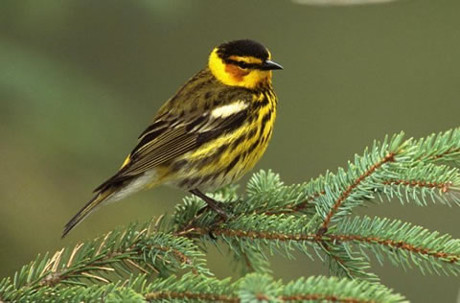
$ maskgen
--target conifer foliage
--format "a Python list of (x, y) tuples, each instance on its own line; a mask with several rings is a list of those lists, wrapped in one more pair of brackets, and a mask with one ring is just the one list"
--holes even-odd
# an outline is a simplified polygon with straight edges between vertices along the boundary
[[(426, 206), (435, 203), (460, 207), (460, 128), (419, 139), (405, 139), (402, 133), (375, 142), (346, 166), (302, 184), (287, 185), (273, 172), (260, 171), (252, 176), (243, 194), (239, 196), (234, 185), (212, 194), (215, 199), (225, 202), (230, 218), (226, 221), (204, 207), (204, 202), (193, 196), (185, 198), (171, 217), (164, 217), (144, 223), (117, 229), (96, 239), (38, 257), (23, 267), (12, 277), (0, 280), (0, 302), (89, 302), (96, 301), (119, 302), (292, 302), (298, 301), (365, 302), (404, 302), (404, 297), (385, 287), (371, 271), (370, 259), (375, 257), (382, 265), (386, 262), (405, 269), (455, 276), (459, 274), (460, 240), (402, 221), (376, 217), (359, 217), (353, 214), (356, 208), (369, 203), (383, 203), (392, 200)], [(305, 277), (287, 283), (275, 279), (270, 269), (270, 256), (279, 255), (291, 258), (296, 251), (302, 253), (314, 260), (327, 261), (332, 277), (317, 276)], [(206, 263), (206, 248), (210, 245), (228, 249), (246, 273), (238, 280), (216, 279)]]

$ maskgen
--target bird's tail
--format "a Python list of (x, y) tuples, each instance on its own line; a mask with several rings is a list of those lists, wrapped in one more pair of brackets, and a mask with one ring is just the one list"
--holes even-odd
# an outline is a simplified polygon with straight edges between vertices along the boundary
[(97, 207), (102, 205), (103, 202), (109, 202), (110, 199), (117, 190), (113, 188), (107, 188), (107, 189), (99, 191), (69, 222), (65, 225), (64, 230), (62, 234), (62, 239), (77, 225), (83, 220), (91, 214)]
[(117, 201), (122, 199), (140, 190), (154, 186), (160, 183), (159, 182), (156, 171), (154, 170), (138, 176), (128, 176), (128, 177), (117, 174), (112, 177), (95, 189), (96, 195), (66, 224), (62, 234), (62, 238), (66, 236), (73, 228), (97, 209), (101, 205)]

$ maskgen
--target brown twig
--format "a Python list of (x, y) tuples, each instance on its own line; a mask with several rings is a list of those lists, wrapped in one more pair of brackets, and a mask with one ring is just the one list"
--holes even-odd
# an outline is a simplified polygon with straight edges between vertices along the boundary
[(343, 298), (336, 296), (332, 295), (314, 294), (308, 294), (302, 295), (304, 294), (301, 295), (283, 296), (279, 298), (284, 302), (295, 301), (317, 301), (324, 302), (322, 301), (331, 302), (353, 303), (371, 303), (375, 301), (371, 301), (353, 298)]
[(385, 185), (402, 185), (414, 187), (438, 188), (444, 193), (448, 192), (450, 187), (452, 184), (452, 182), (446, 182), (442, 183), (413, 180), (398, 180), (392, 179), (394, 180), (387, 180), (382, 183)]
[(442, 153), (438, 155), (435, 155), (431, 157), (434, 160), (438, 160), (444, 157), (449, 154), (456, 153), (460, 153), (460, 148), (451, 148)]
[(170, 299), (192, 299), (201, 301), (222, 302), (229, 302), (234, 303), (240, 302), (240, 299), (234, 296), (222, 295), (214, 294), (206, 293), (208, 294), (200, 293), (195, 293), (187, 291), (182, 292), (164, 291), (160, 291), (154, 292), (149, 293), (144, 296), (147, 301), (159, 300)]
[[(186, 291), (182, 292), (164, 291), (157, 292), (153, 292), (149, 293), (144, 296), (147, 301), (170, 299), (190, 299), (202, 301), (239, 303), (242, 300), (235, 296), (206, 293), (195, 293)], [(299, 301), (324, 301), (331, 302), (354, 303), (371, 303), (371, 301), (348, 297), (342, 298), (338, 296), (321, 294), (297, 294), (299, 295), (279, 296), (276, 298), (282, 302)], [(270, 297), (262, 293), (256, 294), (257, 299), (261, 301), (266, 301), (270, 300)]]
[(437, 259), (447, 259), (449, 263), (455, 263), (459, 261), (460, 255), (455, 255), (440, 251), (432, 251), (426, 248), (422, 247), (418, 247), (414, 245), (407, 243), (403, 241), (397, 241), (389, 239), (382, 239), (377, 237), (369, 236), (364, 237), (357, 235), (327, 235), (332, 240), (336, 240), (344, 242), (348, 241), (361, 242), (365, 242), (371, 244), (375, 243), (396, 249), (400, 249), (419, 254), (430, 256)]
[[(416, 253), (430, 256), (434, 258), (443, 259), (447, 259), (449, 263), (456, 263), (460, 259), (459, 255), (452, 254), (440, 251), (433, 251), (423, 247), (419, 247), (403, 241), (397, 241), (389, 239), (383, 239), (373, 236), (347, 235), (335, 234), (319, 235), (315, 233), (313, 234), (289, 234), (255, 231), (250, 231), (227, 229), (214, 229), (212, 231), (215, 236), (222, 236), (243, 238), (272, 240), (285, 241), (305, 241), (326, 243), (339, 241), (340, 242), (365, 242), (373, 245), (374, 243), (396, 249), (400, 249)], [(201, 228), (193, 228), (193, 234), (198, 235), (208, 234), (210, 230)]]

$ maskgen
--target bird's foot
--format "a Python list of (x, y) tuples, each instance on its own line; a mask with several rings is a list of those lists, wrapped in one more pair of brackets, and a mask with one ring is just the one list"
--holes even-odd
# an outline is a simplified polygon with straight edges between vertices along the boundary
[(202, 208), (197, 212), (198, 217), (199, 216), (206, 212), (206, 211), (211, 210), (218, 214), (224, 221), (227, 221), (229, 217), (228, 213), (224, 210), (225, 206), (225, 204), (224, 203), (215, 201), (215, 204), (212, 205), (208, 204)]
[(206, 206), (199, 210), (197, 214), (198, 216), (202, 214), (207, 210), (211, 209), (215, 212), (221, 217), (223, 221), (227, 221), (229, 217), (228, 213), (223, 209), (225, 208), (225, 204), (221, 202), (219, 202), (207, 196), (197, 189), (189, 191), (193, 194), (197, 196), (206, 202)]

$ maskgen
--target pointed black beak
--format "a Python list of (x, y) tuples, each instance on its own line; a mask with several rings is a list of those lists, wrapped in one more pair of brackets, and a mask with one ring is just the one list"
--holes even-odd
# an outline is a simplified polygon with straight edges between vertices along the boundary
[(270, 60), (266, 60), (262, 65), (262, 70), (281, 70), (284, 68), (281, 65), (275, 62)]

